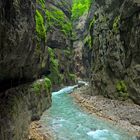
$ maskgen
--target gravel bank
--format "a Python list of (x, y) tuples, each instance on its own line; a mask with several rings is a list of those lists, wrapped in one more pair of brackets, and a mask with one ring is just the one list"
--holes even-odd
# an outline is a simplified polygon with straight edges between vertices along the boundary
[(120, 128), (125, 129), (130, 134), (135, 135), (139, 137), (140, 135), (140, 106), (135, 104), (131, 101), (121, 101), (109, 99), (102, 96), (90, 96), (89, 93), (87, 94), (89, 88), (87, 85), (86, 87), (82, 87), (74, 91), (74, 93), (70, 95), (73, 96), (75, 100), (81, 107), (87, 111), (92, 114), (97, 115), (103, 119), (107, 120), (111, 122), (116, 126)]

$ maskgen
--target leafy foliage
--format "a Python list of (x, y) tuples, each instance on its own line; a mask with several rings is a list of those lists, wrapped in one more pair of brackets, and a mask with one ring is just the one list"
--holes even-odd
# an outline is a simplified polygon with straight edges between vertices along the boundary
[(81, 16), (86, 12), (88, 12), (89, 8), (91, 4), (91, 0), (73, 0), (72, 13), (72, 20), (76, 20), (77, 19)]

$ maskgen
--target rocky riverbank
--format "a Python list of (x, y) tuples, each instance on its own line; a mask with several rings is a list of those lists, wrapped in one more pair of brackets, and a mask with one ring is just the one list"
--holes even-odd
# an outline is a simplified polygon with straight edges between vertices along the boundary
[(96, 115), (100, 117), (100, 118), (108, 121), (112, 123), (117, 127), (124, 129), (130, 134), (135, 135), (139, 137), (140, 135), (140, 106), (133, 103), (131, 100), (123, 101), (114, 100), (106, 98), (100, 95), (101, 96), (89, 96), (91, 95), (86, 93), (89, 92), (90, 92), (88, 86), (84, 86), (76, 90), (75, 91), (71, 96), (73, 96), (76, 102), (77, 103), (85, 110), (94, 115)]
[(44, 133), (43, 134), (41, 123), (40, 125), (39, 121), (35, 121), (33, 122), (32, 122), (29, 128), (29, 138), (27, 139), (32, 140), (52, 140), (52, 139), (51, 135), (49, 131)]

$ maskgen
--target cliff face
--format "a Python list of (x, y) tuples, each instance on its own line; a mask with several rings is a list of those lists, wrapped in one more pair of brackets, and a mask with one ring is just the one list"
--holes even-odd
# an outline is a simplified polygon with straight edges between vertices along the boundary
[[(88, 28), (89, 24), (88, 23), (88, 19), (90, 19), (88, 15), (89, 11), (89, 8), (91, 4), (91, 0), (87, 0), (83, 1), (84, 0), (78, 0), (80, 1), (73, 0), (72, 14), (73, 30), (73, 35), (72, 33), (73, 41), (73, 50), (74, 54), (73, 60), (74, 70), (78, 78), (86, 79), (87, 80), (90, 75), (90, 71), (91, 65), (90, 66), (91, 55), (91, 51), (89, 43), (90, 43), (90, 33)], [(80, 4), (82, 7), (82, 8), (79, 6)]]
[[(20, 82), (24, 81), (28, 81), (39, 77), (41, 74), (43, 70), (42, 66), (42, 62), (47, 60), (46, 49), (44, 45), (38, 49), (36, 46), (35, 24), (35, 15), (36, 3), (37, 2), (28, 0), (24, 1), (22, 0), (18, 1), (14, 0), (11, 1), (7, 0), (2, 0), (0, 3), (0, 56), (0, 82), (1, 88), (8, 87), (9, 87), (15, 84), (16, 85), (20, 84)], [(40, 54), (38, 53), (40, 50)]]
[[(72, 28), (70, 19), (71, 15), (71, 1), (58, 1), (56, 0), (52, 1), (36, 0), (38, 1), (24, 0), (10, 0), (2, 0), (0, 3), (0, 140), (28, 140), (28, 128), (31, 121), (38, 120), (45, 109), (48, 109), (51, 105), (51, 84), (50, 79), (52, 82), (54, 89), (56, 89), (64, 84), (70, 84), (75, 81), (75, 75), (73, 74), (72, 63), (72, 49), (71, 34)], [(41, 78), (42, 76), (47, 77), (41, 80), (35, 81), (37, 79)]]
[(72, 0), (47, 0), (45, 1), (49, 4), (53, 4), (52, 5), (58, 8), (70, 19), (71, 17), (72, 12), (71, 14), (72, 4)]
[(56, 88), (57, 90), (58, 86), (62, 86), (63, 84), (68, 85), (75, 83), (76, 75), (74, 74), (73, 63), (73, 58), (72, 31), (71, 13), (72, 7), (72, 1), (70, 0), (67, 1), (67, 0), (60, 1), (56, 0), (50, 1), (48, 0), (46, 3), (46, 10), (47, 30), (47, 45), (49, 49), (49, 61), (50, 63), (48, 73), (49, 78), (52, 80), (54, 87), (55, 90)]
[(48, 78), (40, 81), (32, 82), (34, 80), (38, 78), (45, 73), (48, 66), (48, 48), (46, 47), (44, 38), (38, 34), (37, 21), (35, 20), (36, 14), (36, 1), (26, 0), (2, 0), (0, 3), (0, 140), (19, 140), (28, 139), (28, 127), (31, 121), (39, 119), (44, 110), (49, 108), (51, 104), (51, 84)]
[(39, 80), (35, 82), (26, 84), (13, 88), (1, 93), (0, 100), (0, 139), (3, 140), (26, 140), (28, 139), (29, 131), (29, 126), (32, 121), (39, 120), (43, 112), (51, 106), (51, 90), (49, 86), (50, 86), (46, 79), (42, 80)]
[(127, 0), (119, 1), (113, 0), (109, 1), (109, 0), (103, 1), (96, 1), (92, 4), (89, 15), (90, 23), (89, 29), (90, 31), (92, 50), (91, 65), (92, 63), (91, 72), (92, 74), (90, 79), (92, 92), (93, 95), (100, 94), (110, 98), (115, 98), (123, 100), (130, 98), (134, 100), (138, 104), (140, 104), (140, 83), (139, 79), (140, 73), (140, 47), (139, 43), (140, 39), (140, 1)]

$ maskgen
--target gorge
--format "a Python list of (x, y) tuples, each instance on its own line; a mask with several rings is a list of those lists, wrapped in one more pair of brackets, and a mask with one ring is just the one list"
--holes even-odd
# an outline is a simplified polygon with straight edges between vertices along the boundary
[[(101, 97), (108, 102), (118, 102), (118, 109), (122, 105), (124, 109), (118, 113), (114, 111), (113, 115), (119, 117), (121, 120), (129, 122), (137, 128), (137, 138), (134, 136), (128, 138), (128, 134), (121, 134), (125, 137), (117, 137), (113, 138), (111, 133), (110, 140), (120, 140), (139, 139), (140, 135), (140, 54), (140, 0), (1, 0), (0, 3), (0, 140), (29, 140), (29, 128), (31, 123), (38, 120), (42, 121), (42, 116), (44, 119), (44, 114), (48, 114), (53, 107), (53, 103), (54, 97), (52, 92), (57, 91), (66, 86), (72, 86), (78, 83), (79, 80), (89, 81), (88, 88), (81, 88), (79, 95), (76, 94), (76, 99), (81, 97), (88, 101), (95, 97)], [(84, 122), (85, 118), (74, 116), (73, 111), (82, 115), (82, 111), (74, 110), (79, 105), (72, 102), (73, 98), (70, 94), (64, 97), (62, 93), (62, 100), (58, 99), (58, 103), (56, 102), (57, 98), (55, 98), (55, 103), (62, 108), (58, 109), (58, 114), (65, 110), (64, 114), (68, 112), (74, 119), (74, 126), (77, 119)], [(99, 128), (101, 122), (93, 118), (88, 113), (83, 111), (83, 112), (89, 120), (88, 127), (89, 127), (99, 122)], [(81, 132), (79, 137), (65, 137), (57, 139), (74, 140), (80, 139), (87, 140), (89, 139), (84, 137)], [(112, 109), (111, 103), (108, 112), (112, 115), (112, 110), (116, 110), (117, 106)], [(104, 122), (101, 128), (107, 129), (109, 126)], [(106, 111), (106, 103), (102, 110), (102, 112)], [(79, 84), (78, 90), (84, 85)], [(72, 134), (66, 131), (67, 136)], [(65, 103), (62, 107), (60, 101)], [(102, 102), (97, 100), (97, 104)], [(116, 127), (112, 127), (114, 132)], [(99, 109), (98, 104), (95, 108)], [(71, 103), (66, 105), (66, 102)], [(81, 131), (85, 128), (80, 128)], [(128, 107), (130, 105), (132, 109)], [(90, 135), (91, 133), (86, 132)], [(96, 139), (101, 140), (101, 138)]]

